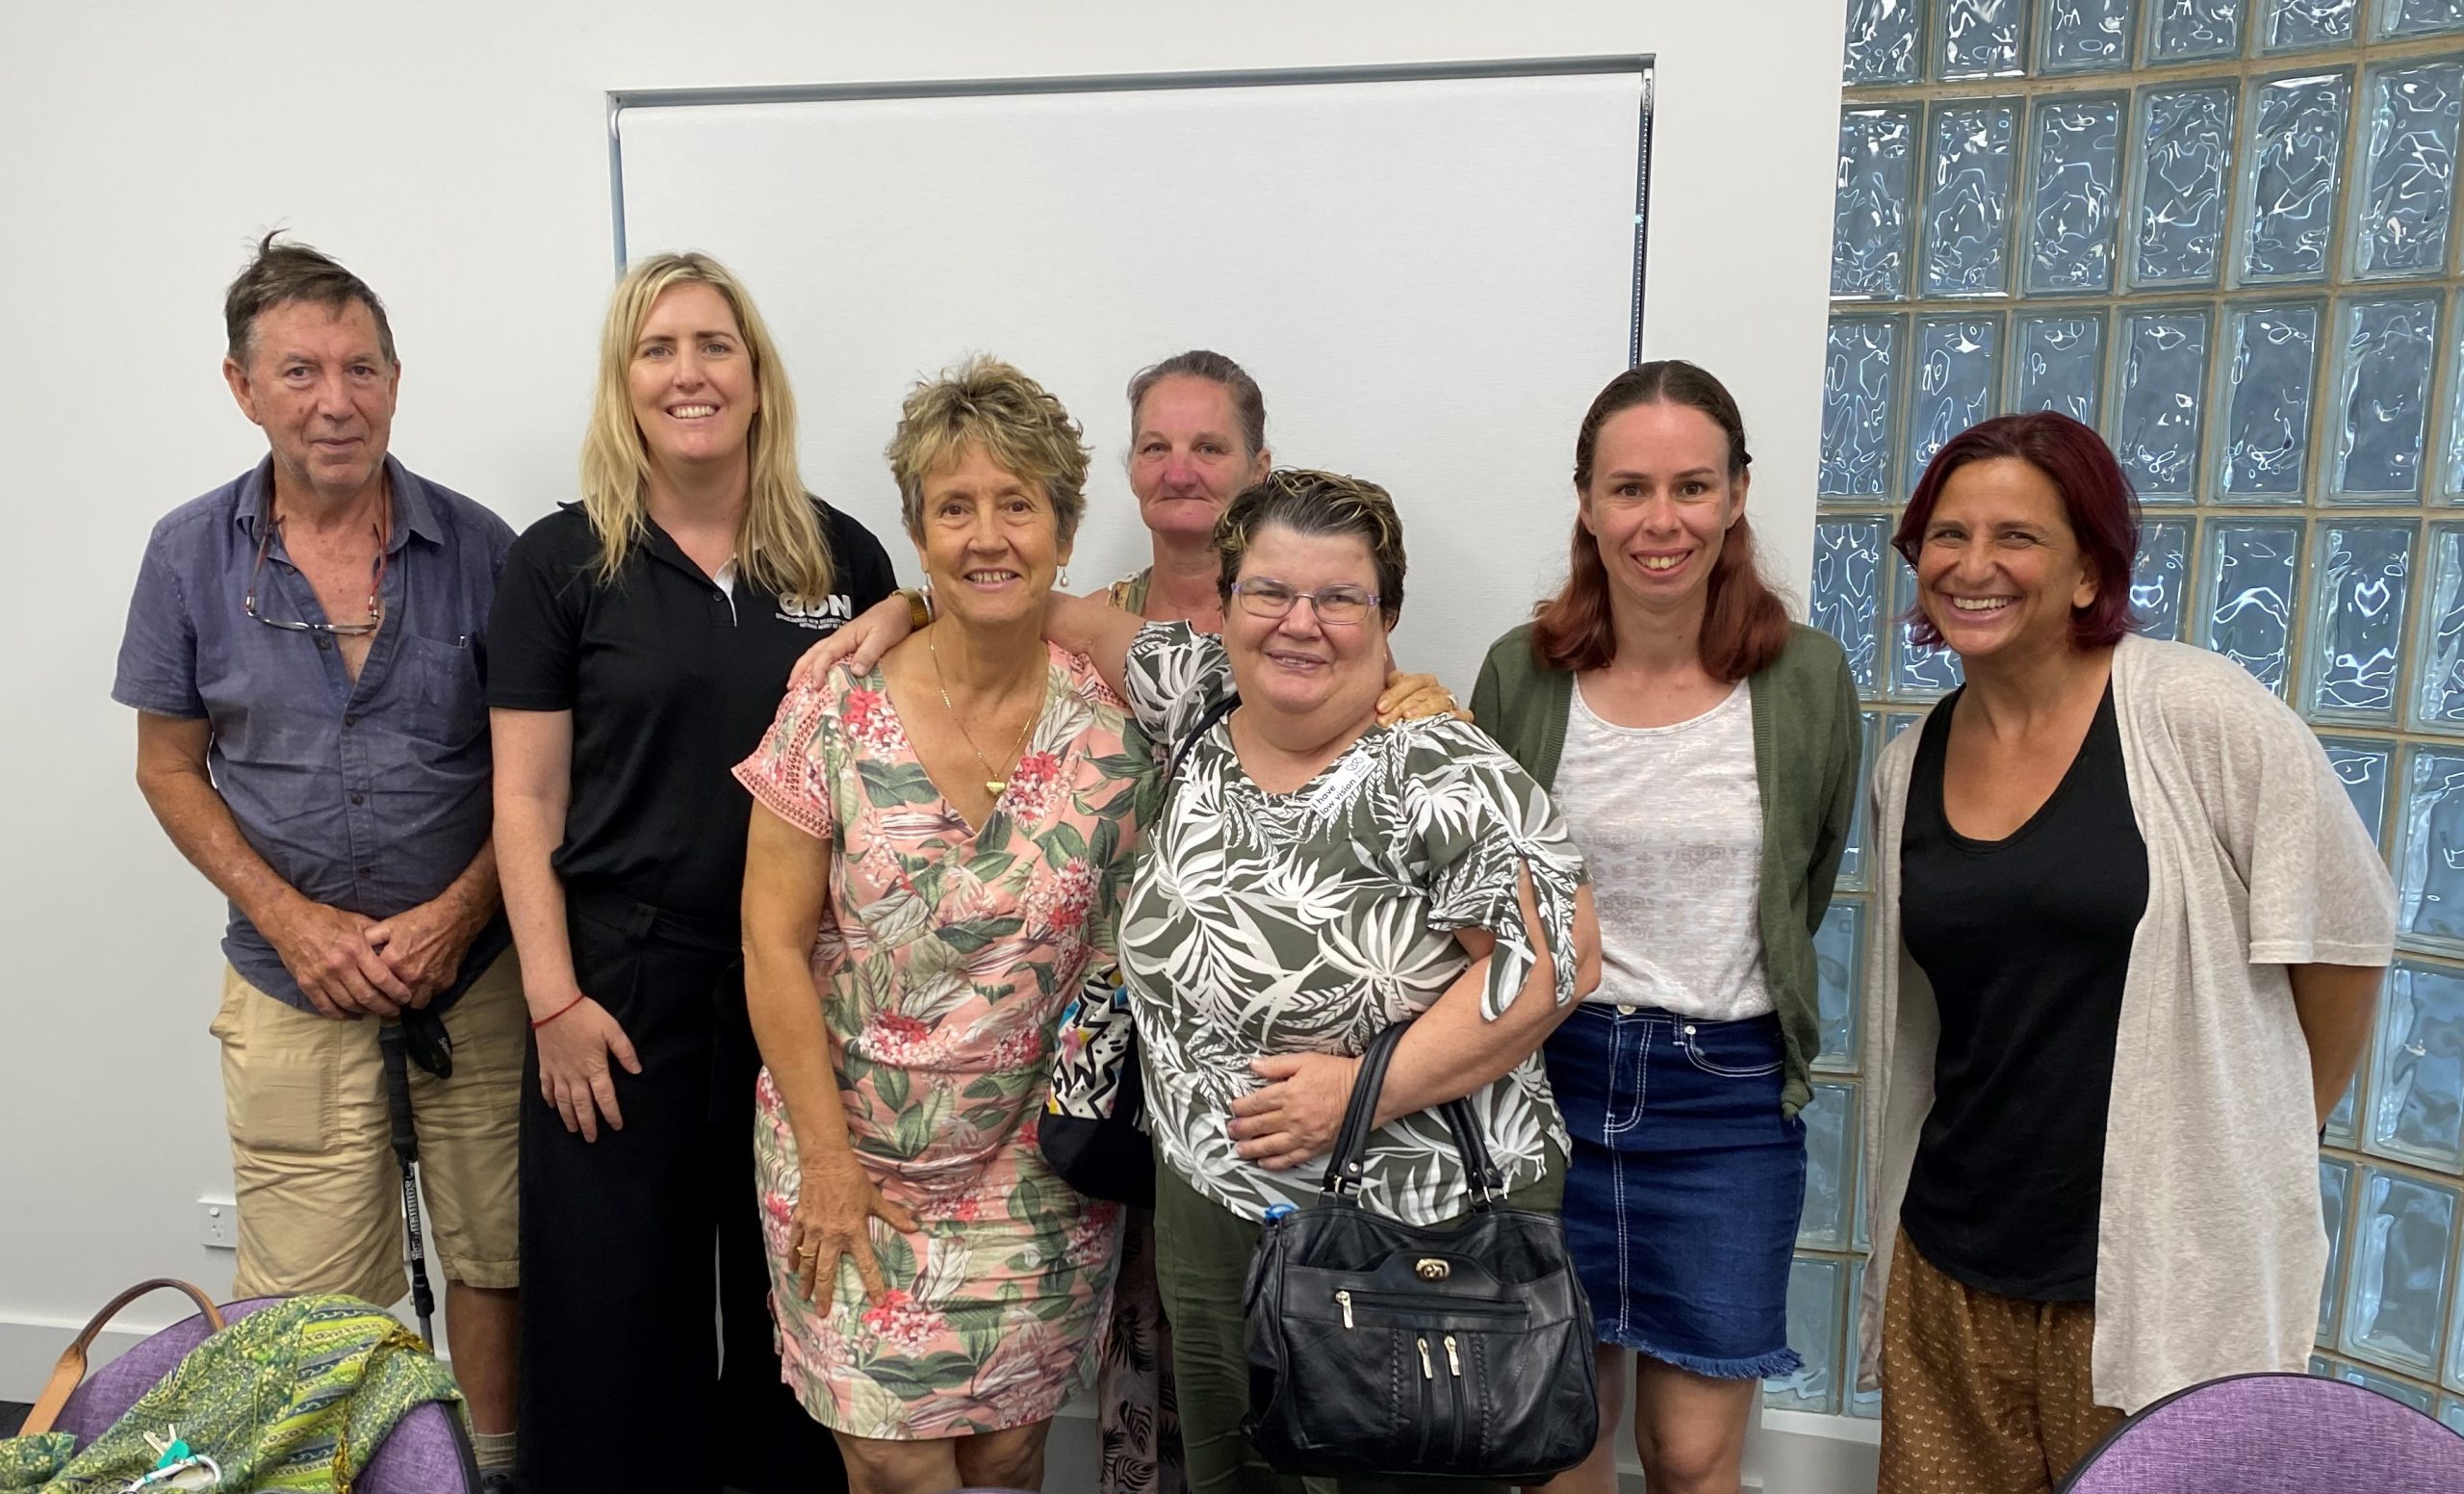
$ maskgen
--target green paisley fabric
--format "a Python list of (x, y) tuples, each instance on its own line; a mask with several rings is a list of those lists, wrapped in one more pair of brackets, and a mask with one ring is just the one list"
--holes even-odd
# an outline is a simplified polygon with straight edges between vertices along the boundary
[(460, 1410), (461, 1395), (449, 1372), (398, 1320), (361, 1301), (338, 1295), (291, 1299), (251, 1314), (206, 1339), (86, 1450), (71, 1456), (74, 1440), (62, 1432), (0, 1441), (0, 1494), (115, 1494), (154, 1467), (158, 1456), (144, 1438), (173, 1426), (193, 1450), (213, 1457), (222, 1472), (221, 1490), (269, 1494), (346, 1494), (395, 1424), (417, 1405), (435, 1400)]

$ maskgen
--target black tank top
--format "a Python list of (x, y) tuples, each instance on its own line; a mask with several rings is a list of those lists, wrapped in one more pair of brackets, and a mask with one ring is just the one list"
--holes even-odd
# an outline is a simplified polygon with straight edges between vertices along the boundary
[(2046, 802), (2015, 832), (2000, 841), (1974, 841), (1951, 829), (1943, 810), (1943, 768), (1956, 693), (1925, 720), (1910, 786), (1901, 845), (1901, 928), (1907, 949), (1931, 983), (1940, 1017), (1933, 1106), (1924, 1123), (1902, 1212), (1903, 1228), (1927, 1260), (1956, 1280), (2002, 1296), (2050, 1301), (2092, 1301), (2103, 1160), (2119, 1014), (2132, 940), (2149, 896), (2146, 847), (2134, 819), (2110, 682), (2075, 760)]

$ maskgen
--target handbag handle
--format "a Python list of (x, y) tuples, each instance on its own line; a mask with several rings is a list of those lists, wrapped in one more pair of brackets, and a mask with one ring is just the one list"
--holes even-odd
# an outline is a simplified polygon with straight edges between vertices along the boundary
[(1361, 1183), (1369, 1137), (1374, 1128), (1374, 1117), (1387, 1068), (1405, 1029), (1399, 1022), (1378, 1032), (1363, 1051), (1321, 1189), (1328, 1197), (1339, 1198)]
[[(1364, 1050), (1321, 1189), (1328, 1198), (1340, 1198), (1358, 1188), (1363, 1180), (1366, 1155), (1385, 1075), (1408, 1024), (1396, 1022), (1377, 1033)], [(1486, 1212), (1503, 1193), (1503, 1177), (1496, 1166), (1466, 1097), (1455, 1097), (1437, 1107), (1452, 1138), (1465, 1171), (1474, 1212)]]
[(175, 1278), (156, 1278), (143, 1281), (121, 1292), (96, 1313), (59, 1358), (44, 1388), (21, 1426), (19, 1435), (32, 1436), (49, 1432), (72, 1394), (85, 1378), (90, 1344), (120, 1310), (139, 1298), (158, 1289), (174, 1289), (185, 1293), (196, 1303), (213, 1332), (221, 1330), (225, 1325), (218, 1307), (199, 1287)]
[(1440, 1109), (1466, 1168), (1468, 1188), (1474, 1212), (1485, 1212), (1505, 1195), (1503, 1172), (1497, 1168), (1467, 1096), (1449, 1101)]

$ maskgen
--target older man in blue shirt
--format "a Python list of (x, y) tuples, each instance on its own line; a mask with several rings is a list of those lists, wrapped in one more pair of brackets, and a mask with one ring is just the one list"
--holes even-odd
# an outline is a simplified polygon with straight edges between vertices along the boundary
[(514, 536), (507, 524), (470, 500), (413, 475), (386, 451), (401, 374), (382, 305), (364, 282), (322, 254), (269, 236), (227, 295), (225, 381), (271, 450), (252, 471), (175, 509), (154, 528), (136, 580), (113, 696), (138, 710), (138, 783), (171, 841), (230, 901), (221, 1003), (211, 1031), (219, 1039), (241, 1225), (236, 1290), (242, 1296), (341, 1292), (389, 1303), (405, 1294), (401, 1226), (376, 1030), (409, 1012), (438, 1014), (452, 1049), (450, 1079), (415, 1071), (413, 1099), (454, 1356), (492, 1484), (512, 1462), (517, 1265), (516, 1141), (526, 1012), (497, 884), (482, 649), (497, 577)]

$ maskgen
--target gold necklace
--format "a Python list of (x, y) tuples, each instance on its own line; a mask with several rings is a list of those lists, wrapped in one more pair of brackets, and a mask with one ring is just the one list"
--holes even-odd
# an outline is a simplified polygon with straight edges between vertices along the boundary
[[(1009, 776), (993, 769), (973, 739), (950, 697), (938, 663), (934, 630), (927, 629), (926, 633), (928, 649), (936, 674), (937, 687), (946, 709), (987, 776), (983, 783), (988, 793), (996, 799), (1005, 792), (1009, 783)], [(1040, 702), (1029, 715), (1008, 758), (1013, 764), (1016, 762), (1028, 737), (1040, 714)]]

